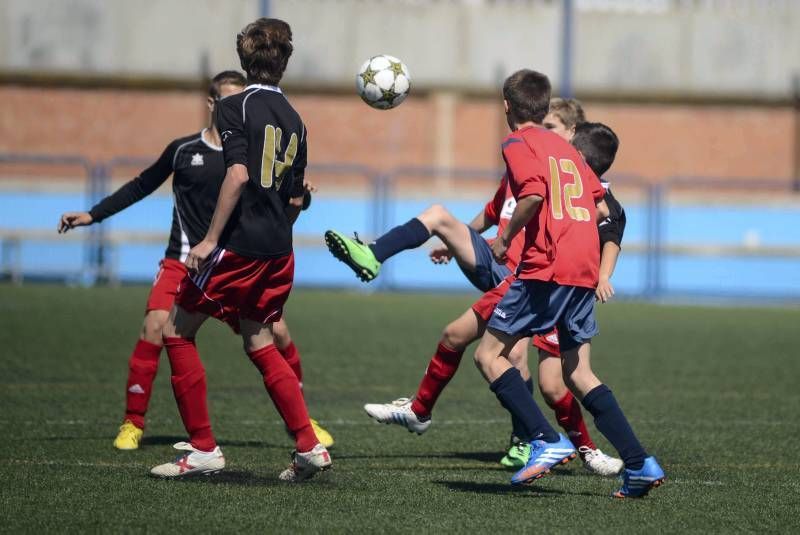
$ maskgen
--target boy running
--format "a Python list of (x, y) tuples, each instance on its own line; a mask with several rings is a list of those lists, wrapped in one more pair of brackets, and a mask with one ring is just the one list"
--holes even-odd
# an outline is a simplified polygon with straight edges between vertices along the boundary
[(261, 374), (267, 391), (295, 441), (296, 448), (291, 465), (278, 476), (285, 481), (300, 482), (331, 466), (330, 455), (314, 433), (298, 381), (274, 343), (273, 324), (280, 319), (293, 282), (292, 224), (302, 206), (307, 149), (307, 133), (301, 118), (285, 98), (278, 86), (293, 49), (290, 25), (278, 19), (261, 18), (246, 26), (237, 36), (237, 51), (249, 83), (243, 92), (220, 101), (218, 118), (227, 171), (206, 237), (190, 251), (185, 264), (193, 276), (183, 281), (163, 333), (172, 371), (173, 392), (190, 441), (176, 444), (175, 448), (185, 452), (177, 460), (154, 467), (151, 474), (167, 478), (219, 472), (226, 463), (212, 431), (207, 408), (205, 373), (193, 339), (209, 315), (221, 320), (237, 316), (246, 352)]

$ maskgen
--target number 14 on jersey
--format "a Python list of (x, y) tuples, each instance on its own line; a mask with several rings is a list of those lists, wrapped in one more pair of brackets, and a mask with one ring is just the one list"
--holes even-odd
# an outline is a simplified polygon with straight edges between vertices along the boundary
[(298, 137), (296, 133), (292, 133), (282, 161), (278, 159), (278, 152), (280, 151), (282, 142), (282, 131), (280, 127), (276, 127), (268, 124), (265, 128), (264, 137), (264, 146), (262, 155), (261, 172), (261, 186), (265, 188), (270, 188), (274, 184), (276, 189), (280, 189), (285, 172), (291, 167), (297, 153), (298, 147)]

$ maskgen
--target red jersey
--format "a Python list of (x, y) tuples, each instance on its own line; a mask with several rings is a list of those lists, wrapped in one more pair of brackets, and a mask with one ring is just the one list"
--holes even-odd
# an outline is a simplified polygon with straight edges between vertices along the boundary
[[(512, 193), (505, 174), (492, 200), (487, 203), (485, 207), (484, 212), (486, 219), (498, 227), (497, 236), (501, 235), (507, 225), (516, 206), (516, 200)], [(507, 253), (507, 261), (506, 265), (510, 271), (514, 272), (520, 261), (525, 240), (524, 236), (524, 232), (520, 232), (514, 238), (508, 248)], [(489, 240), (490, 244), (494, 240)]]
[(595, 204), (603, 198), (604, 190), (597, 177), (574, 147), (554, 133), (540, 127), (527, 127), (511, 133), (503, 142), (502, 149), (511, 190), (517, 200), (532, 195), (540, 196), (543, 200), (538, 211), (526, 225), (524, 247), (518, 275), (519, 279), (530, 279), (555, 282), (561, 285), (595, 288), (598, 281), (600, 255)]

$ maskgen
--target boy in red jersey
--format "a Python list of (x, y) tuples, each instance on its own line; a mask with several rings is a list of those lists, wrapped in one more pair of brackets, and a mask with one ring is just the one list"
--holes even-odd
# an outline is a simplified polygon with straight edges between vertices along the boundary
[(243, 92), (220, 101), (218, 117), (227, 171), (206, 237), (188, 253), (186, 264), (194, 276), (183, 281), (163, 334), (172, 370), (173, 391), (190, 441), (176, 444), (174, 448), (185, 451), (177, 460), (154, 467), (150, 473), (162, 477), (176, 477), (198, 473), (215, 473), (225, 467), (225, 460), (212, 432), (207, 407), (205, 373), (194, 342), (195, 334), (210, 315), (220, 320), (231, 315), (237, 316), (246, 352), (263, 377), (264, 385), (295, 440), (296, 448), (291, 465), (278, 476), (285, 481), (300, 482), (331, 466), (330, 456), (313, 431), (297, 378), (274, 344), (273, 323), (279, 320), (293, 283), (292, 224), (302, 206), (307, 150), (307, 133), (302, 120), (277, 87), (293, 49), (291, 28), (282, 20), (262, 18), (246, 26), (237, 37), (237, 51), (250, 83)]
[(531, 450), (529, 462), (511, 478), (512, 484), (527, 484), (544, 475), (554, 466), (567, 462), (577, 454), (567, 438), (553, 430), (528, 392), (519, 373), (505, 357), (521, 337), (548, 332), (557, 326), (565, 381), (594, 417), (597, 427), (616, 448), (626, 465), (622, 487), (614, 495), (618, 497), (640, 497), (662, 482), (665, 474), (653, 457), (647, 456), (610, 390), (597, 379), (590, 367), (590, 340), (598, 331), (593, 312), (599, 265), (598, 233), (596, 223), (609, 215), (599, 180), (573, 147), (564, 140), (540, 126), (548, 110), (550, 83), (546, 76), (531, 70), (521, 70), (506, 79), (503, 91), (508, 122), (512, 131), (502, 145), (509, 183), (518, 202), (507, 228), (491, 245), (495, 258), (502, 262), (513, 238), (525, 227), (525, 245), (516, 277), (512, 277), (494, 309), (485, 334), (475, 354), (476, 363), (501, 404), (523, 423)]

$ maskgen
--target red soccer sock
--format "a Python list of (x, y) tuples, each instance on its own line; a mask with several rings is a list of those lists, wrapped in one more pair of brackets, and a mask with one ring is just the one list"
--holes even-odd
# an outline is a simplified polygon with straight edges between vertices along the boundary
[(440, 343), (435, 354), (432, 358), (421, 382), (414, 400), (411, 406), (412, 411), (419, 417), (429, 417), (439, 396), (456, 372), (464, 352), (458, 351)]
[(287, 427), (295, 438), (297, 452), (308, 452), (319, 442), (311, 426), (306, 406), (296, 376), (287, 362), (274, 345), (270, 345), (247, 354), (262, 374), (265, 387), (278, 411), (281, 415)]
[(302, 390), (303, 374), (299, 353), (293, 341), (283, 349), (279, 349), (279, 351), (294, 373)]
[(209, 452), (215, 449), (216, 443), (211, 428), (207, 405), (207, 397), (206, 374), (195, 345), (194, 339), (186, 339), (178, 337), (164, 337), (164, 345), (170, 361), (172, 372), (171, 378), (173, 390), (182, 420), (189, 435), (192, 446), (199, 450)]
[(125, 420), (130, 420), (137, 428), (144, 429), (145, 423), (145, 417), (152, 391), (152, 385), (157, 373), (162, 346), (143, 340), (138, 340), (129, 361), (129, 371), (126, 389), (126, 401)]
[(568, 437), (576, 448), (583, 446), (589, 447), (591, 449), (596, 449), (596, 445), (593, 442), (586, 427), (582, 414), (579, 402), (574, 397), (570, 391), (568, 391), (561, 399), (551, 406), (554, 410), (558, 424), (564, 429)]

